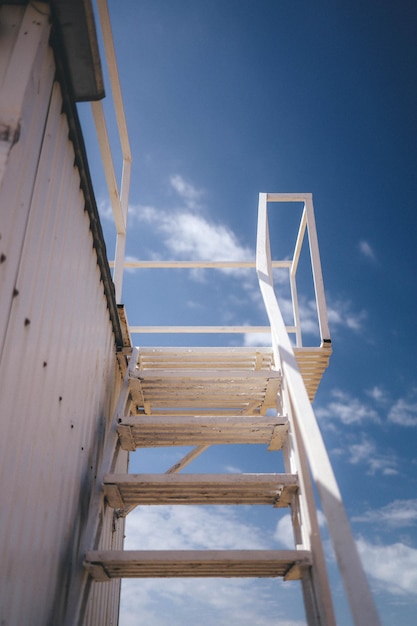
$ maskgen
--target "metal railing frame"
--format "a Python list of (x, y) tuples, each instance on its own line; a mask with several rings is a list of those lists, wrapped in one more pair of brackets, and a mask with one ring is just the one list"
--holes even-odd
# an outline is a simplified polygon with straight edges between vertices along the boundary
[(261, 291), (271, 327), (275, 363), (280, 365), (286, 385), (289, 408), (288, 415), (293, 433), (298, 434), (301, 444), (300, 448), (304, 450), (321, 502), (355, 625), (360, 626), (364, 624), (376, 626), (380, 623), (358, 551), (342, 501), (339, 489), (315, 415), (302, 378), (277, 300), (274, 289), (268, 227), (267, 204), (273, 202), (304, 201), (306, 212), (306, 224), (309, 230), (310, 249), (312, 260), (320, 327), (324, 349), (329, 341), (328, 328), (320, 263), (311, 195), (307, 194), (294, 196), (260, 193), (259, 200), (257, 242), (257, 273)]
[(122, 303), (122, 292), (128, 209), (131, 168), (132, 160), (120, 83), (109, 15), (107, 0), (96, 0), (109, 76), (114, 108), (117, 124), (122, 155), (122, 172), (120, 190), (117, 183), (105, 116), (101, 101), (91, 102), (91, 106), (97, 134), (116, 230), (116, 244), (113, 277), (117, 305)]
[[(156, 327), (130, 326), (131, 333), (222, 333), (271, 332), (275, 363), (281, 367), (287, 383), (287, 392), (294, 436), (299, 438), (303, 458), (307, 459), (320, 497), (355, 624), (360, 625), (377, 626), (379, 621), (334, 474), (308, 395), (296, 361), (288, 333), (295, 333), (297, 347), (302, 347), (302, 340), (296, 281), (296, 275), (305, 234), (308, 233), (319, 326), (322, 347), (331, 346), (312, 199), (311, 194), (259, 194), (259, 205), (256, 262), (152, 261), (125, 262), (125, 253), (129, 192), (132, 160), (108, 9), (107, 0), (97, 0), (97, 5), (122, 153), (122, 173), (120, 191), (117, 182), (102, 102), (91, 103), (116, 230), (116, 245), (113, 276), (117, 304), (122, 302), (123, 268), (205, 268), (210, 269), (256, 267), (260, 287), (271, 326), (176, 326)], [(268, 231), (267, 204), (278, 202), (304, 202), (304, 207), (292, 260), (272, 261)], [(285, 326), (274, 291), (273, 269), (277, 267), (288, 267), (290, 274), (290, 283), (294, 322), (294, 326)]]
[[(276, 194), (267, 194), (268, 202), (302, 202), (304, 206), (300, 222), (292, 259), (278, 260), (271, 260), (271, 269), (280, 268), (287, 268), (289, 272), (289, 278), (294, 324), (285, 326), (286, 332), (295, 335), (295, 344), (298, 349), (303, 347), (296, 278), (302, 247), (307, 233), (308, 237), (317, 311), (317, 315), (320, 334), (321, 346), (331, 343), (328, 322), (317, 236), (312, 199), (312, 194)], [(198, 334), (271, 333), (270, 326), (233, 325), (201, 326), (149, 326), (129, 325), (130, 334)], [(257, 261), (220, 261), (136, 260), (124, 262), (124, 267), (131, 269), (245, 269), (257, 267)]]

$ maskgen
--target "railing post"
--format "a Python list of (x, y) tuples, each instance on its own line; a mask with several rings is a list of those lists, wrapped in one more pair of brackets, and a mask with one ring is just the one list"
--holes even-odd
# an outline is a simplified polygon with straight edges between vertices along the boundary
[[(317, 421), (304, 384), (275, 294), (273, 284), (267, 223), (267, 194), (260, 194), (259, 199), (257, 246), (256, 256), (258, 280), (269, 320), (273, 337), (278, 350), (284, 378), (287, 387), (295, 421), (302, 445), (305, 449), (313, 479), (316, 485), (328, 526), (340, 572), (344, 583), (355, 626), (376, 626), (380, 624), (378, 616), (344, 507), (339, 489)], [(317, 240), (313, 240), (313, 252), (318, 254)], [(317, 266), (318, 257), (316, 256), (316, 270), (320, 270), (318, 275), (321, 279), (321, 268)], [(324, 290), (321, 282), (318, 288)], [(321, 306), (326, 306), (323, 298)]]
[(319, 324), (321, 340), (322, 342), (331, 343), (326, 304), (323, 281), (316, 226), (312, 198), (310, 193), (305, 202), (305, 206), (307, 221), (307, 227), (314, 283)]
[(121, 304), (126, 238), (126, 234), (131, 167), (131, 154), (116, 59), (107, 2), (106, 0), (97, 0), (97, 3), (110, 82), (123, 160), (122, 178), (120, 188), (120, 195), (117, 184), (108, 136), (103, 108), (100, 102), (91, 102), (104, 168), (116, 229), (116, 243), (113, 279), (117, 304)]

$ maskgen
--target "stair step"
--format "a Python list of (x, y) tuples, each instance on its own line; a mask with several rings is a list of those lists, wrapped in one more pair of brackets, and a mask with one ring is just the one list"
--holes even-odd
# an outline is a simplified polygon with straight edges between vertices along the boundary
[(284, 507), (289, 505), (298, 488), (298, 482), (297, 475), (289, 474), (129, 474), (113, 475), (109, 474), (104, 477), (104, 492), (110, 506), (116, 508), (124, 508), (128, 506), (145, 505), (189, 504), (233, 504), (272, 505), (276, 507)]
[(133, 402), (137, 409), (148, 414), (156, 414), (162, 411), (181, 413), (185, 410), (196, 412), (200, 410), (208, 412), (218, 411), (231, 413), (233, 411), (248, 414), (258, 413), (265, 414), (268, 408), (275, 408), (277, 394), (281, 387), (281, 373), (274, 370), (256, 371), (228, 368), (183, 368), (179, 362), (177, 367), (142, 370), (137, 370), (134, 377), (129, 381)]
[[(138, 371), (162, 369), (181, 368), (199, 369), (204, 368), (245, 369), (251, 371), (269, 371), (274, 369), (274, 360), (272, 348), (268, 347), (245, 348), (241, 347), (235, 348), (180, 348), (168, 347), (150, 348), (141, 348), (138, 361)], [(310, 347), (294, 348), (294, 353), (306, 386), (310, 400), (313, 400), (324, 372), (328, 366), (332, 350), (328, 343), (320, 347)]]
[(305, 348), (294, 348), (294, 354), (299, 368), (305, 384), (310, 401), (313, 402), (315, 396), (319, 385), (323, 376), (324, 372), (328, 367), (332, 350), (330, 344), (325, 344), (324, 346), (316, 348), (309, 347)]
[(281, 448), (287, 436), (288, 424), (286, 418), (280, 418), (233, 416), (203, 416), (159, 416), (155, 417), (138, 417), (126, 418), (117, 426), (122, 449), (133, 451), (140, 447), (177, 446), (195, 446), (209, 444), (269, 444), (269, 450), (277, 450)]
[(144, 348), (140, 350), (137, 369), (135, 373), (136, 380), (131, 380), (132, 399), (138, 411), (147, 414), (156, 414), (167, 411), (178, 414), (195, 413), (199, 409), (210, 414), (265, 414), (268, 408), (276, 408), (276, 397), (281, 385), (281, 374), (273, 369), (273, 355), (271, 349), (265, 348)]
[(218, 368), (235, 369), (240, 368), (255, 371), (273, 369), (274, 362), (272, 349), (267, 347), (254, 348), (244, 347), (231, 348), (227, 347), (186, 347), (141, 347), (137, 364), (140, 370), (164, 368), (187, 367), (192, 369), (205, 368)]
[(311, 552), (302, 550), (287, 550), (283, 551), (269, 550), (162, 550), (158, 551), (93, 551), (86, 554), (84, 562), (85, 567), (95, 581), (107, 581), (112, 578), (141, 578), (202, 577), (254, 577), (258, 578), (267, 577), (282, 577), (286, 580), (297, 580), (301, 578), (303, 570), (311, 565)]

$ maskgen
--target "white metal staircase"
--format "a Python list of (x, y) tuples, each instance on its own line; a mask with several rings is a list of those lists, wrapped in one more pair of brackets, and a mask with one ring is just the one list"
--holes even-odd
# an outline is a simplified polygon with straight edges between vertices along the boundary
[[(86, 550), (84, 565), (92, 580), (97, 582), (126, 577), (282, 577), (286, 580), (301, 580), (308, 625), (333, 625), (335, 621), (311, 480), (315, 480), (348, 595), (355, 624), (375, 625), (379, 623), (333, 473), (311, 404), (324, 371), (328, 364), (331, 350), (311, 194), (260, 194), (256, 267), (261, 291), (269, 319), (272, 344), (271, 348), (185, 348), (175, 347), (135, 348), (130, 356), (122, 391), (107, 441), (102, 470), (98, 477), (97, 506), (92, 515), (99, 515), (100, 507), (112, 506), (118, 516), (125, 516), (138, 504), (195, 504), (268, 505), (274, 507), (289, 507), (293, 524), (295, 547), (291, 550), (209, 550), (108, 551)], [(178, 474), (211, 444), (263, 444), (270, 450), (282, 450), (286, 474)], [(302, 344), (295, 277), (304, 236), (307, 231), (309, 244), (322, 345), (305, 349)], [(194, 445), (191, 452), (163, 474), (118, 475), (111, 472), (118, 449), (133, 451), (139, 448)], [(268, 203), (302, 202), (304, 207), (293, 257), (290, 261), (273, 262), (270, 253), (267, 212)], [(285, 326), (274, 291), (272, 267), (280, 264), (288, 268), (293, 300), (294, 326)], [(97, 545), (98, 525), (91, 519), (91, 548)], [(288, 332), (295, 334), (296, 346), (291, 343)], [(174, 262), (166, 262), (166, 267), (178, 267)], [(191, 332), (177, 327), (172, 332)]]
[[(272, 349), (256, 348), (146, 348), (137, 352), (138, 358), (130, 366), (126, 374), (130, 390), (130, 414), (120, 419), (117, 428), (120, 444), (125, 450), (172, 445), (196, 445), (192, 459), (211, 444), (263, 443), (271, 450), (277, 450), (288, 444), (288, 419), (276, 411), (277, 399), (281, 394), (282, 374), (275, 368)], [(168, 504), (269, 505), (275, 507), (292, 507), (298, 511), (299, 481), (296, 473), (274, 474), (177, 474), (191, 459), (186, 458), (170, 472), (160, 474), (104, 475), (102, 485), (107, 504), (124, 515), (139, 504), (163, 505)], [(87, 552), (84, 565), (95, 581), (104, 581), (114, 577), (283, 577), (287, 580), (296, 580), (310, 575), (312, 560), (310, 547), (299, 545), (294, 550), (244, 550), (234, 550)], [(275, 414), (272, 418), (265, 415), (271, 408)]]
[[(123, 158), (122, 177), (119, 194), (102, 105), (98, 102), (92, 105), (117, 234), (113, 277), (117, 304), (121, 303), (123, 268), (255, 268), (269, 321), (268, 327), (130, 327), (130, 333), (234, 333), (267, 332), (271, 333), (271, 346), (255, 348), (127, 348), (131, 343), (123, 307), (119, 310), (126, 340), (126, 354), (119, 355), (119, 361), (125, 368), (125, 376), (116, 408), (105, 438), (101, 463), (80, 548), (84, 556), (85, 575), (81, 586), (73, 584), (68, 593), (69, 612), (65, 626), (82, 625), (90, 586), (116, 577), (282, 577), (287, 580), (301, 580), (308, 626), (333, 625), (335, 621), (312, 486), (316, 486), (356, 626), (377, 626), (379, 622), (338, 488), (311, 404), (331, 354), (331, 347), (312, 200), (311, 194), (260, 194), (259, 205), (256, 261), (137, 261), (126, 263), (124, 259), (131, 157), (109, 18), (106, 0), (98, 0), (98, 9)], [(250, 504), (290, 508), (295, 547), (291, 550), (242, 550), (142, 551), (98, 551), (104, 509), (113, 506), (116, 519), (127, 515), (137, 504)], [(178, 474), (209, 446), (219, 444), (264, 444), (269, 451), (282, 451), (286, 474)], [(187, 455), (163, 474), (119, 475), (115, 473), (118, 451), (181, 445), (194, 447)], [(304, 204), (292, 259), (271, 260), (267, 207), (280, 202)], [(303, 347), (297, 291), (296, 276), (307, 232), (321, 342), (316, 348)], [(286, 326), (274, 291), (273, 268), (287, 268), (292, 301), (293, 325)]]

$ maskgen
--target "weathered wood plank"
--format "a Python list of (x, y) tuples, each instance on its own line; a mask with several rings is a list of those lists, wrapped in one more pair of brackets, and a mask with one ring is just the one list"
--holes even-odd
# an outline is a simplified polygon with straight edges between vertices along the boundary
[(161, 550), (157, 551), (90, 551), (85, 555), (84, 566), (97, 581), (104, 581), (110, 578), (137, 578), (158, 577), (162, 578), (181, 577), (218, 577), (222, 578), (237, 577), (283, 577), (293, 580), (301, 578), (303, 570), (311, 566), (311, 555), (309, 551), (299, 550)]
[(103, 484), (105, 495), (110, 506), (117, 508), (134, 505), (197, 504), (240, 504), (271, 505), (275, 507), (285, 507), (289, 505), (298, 488), (298, 480), (296, 475), (292, 474), (136, 474), (109, 474), (104, 477)]
[(220, 382), (226, 379), (250, 380), (260, 378), (258, 379), (267, 380), (275, 378), (281, 379), (281, 373), (274, 370), (252, 370), (240, 369), (218, 368), (201, 369), (176, 367), (178, 368), (154, 369), (137, 370), (132, 374), (132, 378), (137, 378), (141, 380), (152, 379), (197, 379), (201, 378), (202, 380), (209, 379), (217, 380)]
[(122, 449), (133, 450), (137, 447), (152, 447), (178, 445), (188, 446), (189, 445), (196, 446), (209, 443), (210, 444), (269, 444), (269, 449), (274, 450), (280, 449), (287, 436), (288, 424), (286, 418), (235, 416), (226, 417), (218, 416), (159, 416), (155, 417), (137, 417), (125, 418), (118, 428)]
[[(187, 370), (206, 371), (205, 379), (209, 374), (213, 369), (222, 371), (227, 369), (257, 372), (273, 371), (273, 356), (272, 349), (263, 347), (254, 348), (177, 348), (145, 348), (141, 350), (135, 375), (140, 375), (140, 372), (173, 369), (181, 368)], [(311, 348), (295, 348), (294, 351), (310, 400), (313, 400), (323, 374), (329, 363), (332, 348), (326, 347)], [(150, 377), (156, 377), (156, 374), (151, 374)]]

